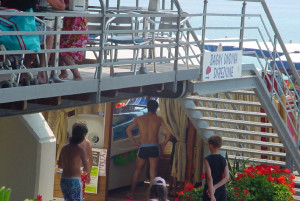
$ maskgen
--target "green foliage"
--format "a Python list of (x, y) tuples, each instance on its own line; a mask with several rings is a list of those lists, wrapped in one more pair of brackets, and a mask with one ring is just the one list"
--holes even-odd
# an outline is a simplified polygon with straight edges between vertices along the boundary
[(241, 172), (237, 174), (235, 180), (227, 185), (228, 195), (228, 200), (233, 201), (258, 201), (256, 200), (265, 201), (283, 201), (293, 200), (294, 189), (294, 175), (290, 173), (288, 169), (281, 169), (276, 165), (263, 165), (250, 166)]
[(1, 186), (0, 193), (0, 201), (9, 201), (11, 192), (11, 189), (10, 188), (6, 189), (5, 189), (4, 185), (2, 188)]
[(179, 193), (179, 200), (182, 201), (189, 201), (193, 200), (198, 201), (202, 201), (203, 190), (204, 188), (202, 187), (198, 187), (200, 188), (193, 188), (187, 191), (183, 191)]
[(235, 178), (237, 174), (243, 172), (243, 171), (246, 167), (246, 165), (248, 162), (248, 160), (244, 160), (242, 161), (238, 160), (235, 158), (232, 163), (230, 162), (227, 152), (226, 153), (226, 158), (228, 166), (230, 178), (229, 176), (229, 183), (233, 183), (231, 182), (235, 181)]

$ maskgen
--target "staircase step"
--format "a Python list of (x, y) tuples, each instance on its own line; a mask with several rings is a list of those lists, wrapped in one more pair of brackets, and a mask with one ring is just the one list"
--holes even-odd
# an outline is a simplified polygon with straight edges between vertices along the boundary
[(271, 147), (284, 148), (284, 145), (282, 143), (278, 143), (270, 142), (260, 141), (244, 139), (234, 138), (222, 137), (223, 141), (226, 142), (238, 143), (243, 144), (247, 144), (266, 147)]
[(228, 133), (243, 135), (243, 134), (248, 135), (264, 137), (277, 138), (278, 138), (278, 135), (275, 133), (260, 132), (256, 131), (252, 131), (236, 129), (225, 128), (217, 127), (207, 127), (209, 128), (204, 128), (202, 129), (213, 131)]
[(197, 110), (207, 112), (214, 112), (221, 113), (232, 114), (243, 115), (256, 116), (261, 117), (265, 117), (267, 116), (266, 113), (256, 112), (246, 111), (236, 110), (222, 109), (216, 108), (200, 107), (196, 107), (192, 108), (186, 108), (189, 110)]
[(275, 165), (284, 166), (285, 164), (285, 162), (283, 161), (270, 160), (257, 158), (246, 157), (242, 156), (228, 155), (228, 158), (234, 160), (234, 159), (239, 160), (241, 160), (251, 162), (258, 163), (271, 164)]
[(190, 100), (203, 101), (219, 103), (225, 104), (223, 103), (230, 104), (246, 105), (249, 106), (256, 106), (260, 107), (261, 106), (260, 102), (253, 102), (249, 101), (235, 100), (228, 99), (216, 98), (207, 97), (197, 96), (189, 96), (184, 99), (186, 99)]
[(300, 201), (300, 196), (292, 196), (294, 197), (294, 201)]
[(254, 91), (246, 90), (238, 90), (229, 92), (230, 93), (238, 94), (245, 95), (255, 95), (255, 92)]
[(238, 152), (243, 153), (256, 154), (263, 155), (274, 156), (281, 157), (285, 157), (286, 155), (286, 153), (270, 151), (254, 149), (244, 148), (229, 146), (222, 146), (221, 148), (222, 150)]
[(270, 123), (257, 122), (249, 121), (240, 120), (230, 119), (219, 118), (211, 117), (201, 117), (203, 118), (198, 118), (198, 120), (207, 121), (211, 121), (215, 122), (226, 123), (237, 124), (247, 126), (256, 126), (268, 128), (273, 128), (272, 124)]

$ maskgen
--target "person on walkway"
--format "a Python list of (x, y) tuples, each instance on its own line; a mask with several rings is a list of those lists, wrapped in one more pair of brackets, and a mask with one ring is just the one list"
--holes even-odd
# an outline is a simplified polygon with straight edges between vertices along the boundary
[[(37, 0), (3, 0), (5, 1), (0, 1), (1, 3), (1, 7), (4, 7), (17, 9), (22, 11), (26, 11), (31, 9), (36, 10)], [(42, 46), (46, 45), (46, 49), (53, 49), (54, 43), (54, 35), (50, 35), (48, 33), (46, 36), (46, 44), (42, 44), (44, 41), (44, 35), (39, 35), (39, 39)], [(31, 67), (33, 63), (36, 59), (37, 53), (33, 53), (31, 54), (25, 54), (23, 63), (26, 68), (31, 68)], [(55, 9), (59, 10), (63, 10), (65, 9), (65, 5), (64, 0), (47, 0), (48, 3)], [(37, 81), (38, 79), (39, 84), (45, 84), (46, 82), (46, 72), (42, 71), (39, 71), (37, 77)], [(44, 54), (40, 54), (40, 62), (39, 67), (44, 67), (46, 66), (46, 62)], [(36, 22), (36, 30), (39, 31), (44, 31), (45, 29), (45, 25), (38, 22)], [(46, 27), (46, 31), (50, 31), (50, 27)], [(48, 61), (50, 57), (50, 53), (47, 54), (48, 59)]]
[[(60, 38), (60, 48), (81, 48), (86, 47), (88, 39), (88, 34), (63, 34)], [(85, 17), (64, 17), (63, 20), (63, 26), (62, 31), (85, 31), (88, 29), (87, 22), (87, 18)], [(75, 61), (79, 61), (79, 62), (83, 60), (85, 53), (84, 51), (77, 51), (75, 52), (61, 52), (60, 55), (60, 66), (62, 65), (66, 65), (70, 66), (72, 65), (76, 65)], [(73, 74), (73, 80), (79, 81), (82, 80), (80, 73), (77, 68), (75, 69), (70, 69)], [(66, 79), (68, 76), (67, 70), (61, 70), (61, 74), (59, 76), (60, 79)], [(65, 0), (66, 8), (67, 10), (69, 7), (69, 0)]]
[[(150, 100), (147, 104), (148, 113), (144, 115), (135, 118), (131, 124), (130, 124), (126, 130), (126, 132), (129, 138), (134, 145), (139, 147), (136, 161), (136, 165), (135, 170), (132, 177), (131, 190), (127, 195), (130, 200), (134, 198), (135, 189), (138, 181), (139, 176), (142, 171), (147, 160), (149, 161), (150, 167), (150, 183), (157, 175), (157, 168), (161, 151), (162, 151), (168, 142), (170, 138), (171, 134), (168, 130), (166, 125), (161, 117), (157, 116), (156, 112), (158, 108), (158, 103), (154, 100)], [(159, 145), (159, 132), (160, 126), (166, 130), (167, 134), (163, 142)], [(139, 127), (140, 141), (138, 142), (133, 138), (132, 131), (137, 127)]]
[(88, 165), (88, 160), (85, 149), (82, 148), (79, 144), (83, 142), (86, 134), (88, 130), (85, 124), (76, 124), (72, 129), (72, 136), (70, 139), (70, 143), (64, 146), (61, 151), (58, 163), (58, 167), (63, 169), (62, 176), (60, 183), (62, 192), (66, 201), (82, 201), (83, 199), (82, 189), (81, 174), (81, 167), (83, 164), (83, 169), (88, 175), (90, 171), (89, 163)]
[(223, 156), (219, 154), (219, 149), (221, 148), (222, 144), (222, 139), (221, 137), (217, 135), (212, 135), (208, 140), (208, 146), (211, 153), (211, 154), (204, 159), (204, 163), (206, 172), (206, 183), (204, 187), (203, 196), (203, 201), (226, 201), (227, 199), (227, 194), (225, 184), (228, 182), (229, 178), (229, 173), (228, 166), (226, 160)]
[(168, 201), (168, 190), (166, 186), (166, 183), (164, 179), (160, 177), (155, 177), (152, 182), (149, 193), (149, 200), (147, 201)]

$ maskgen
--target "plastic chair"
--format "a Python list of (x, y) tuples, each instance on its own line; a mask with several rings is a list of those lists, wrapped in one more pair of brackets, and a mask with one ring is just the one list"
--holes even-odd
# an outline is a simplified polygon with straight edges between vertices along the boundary
[[(124, 45), (128, 46), (132, 45), (133, 46), (150, 44), (153, 41), (137, 35), (137, 34), (130, 32), (133, 31), (136, 27), (139, 28), (139, 25), (140, 21), (136, 21), (137, 24), (135, 24), (132, 19), (136, 17), (113, 17), (108, 21), (107, 26), (107, 30), (115, 30), (122, 31), (122, 33), (118, 34), (112, 34), (106, 41), (112, 45), (117, 46), (119, 46)], [(133, 51), (133, 59), (134, 61), (138, 61), (139, 51), (141, 48), (133, 48), (128, 47), (128, 49), (132, 49)], [(114, 61), (117, 61), (118, 57), (118, 48), (116, 47), (114, 50), (114, 55), (111, 54), (111, 62), (113, 59), (113, 55), (114, 57)], [(131, 71), (133, 68), (133, 74), (136, 75), (137, 68), (137, 64), (135, 63), (136, 64), (132, 64)], [(112, 76), (116, 75), (114, 72), (114, 67), (115, 66), (111, 65), (111, 69), (110, 71)], [(147, 47), (143, 47), (143, 49), (148, 49)], [(128, 31), (128, 33), (125, 32)]]
[[(162, 43), (176, 43), (176, 34), (175, 34), (172, 32), (167, 32), (163, 30), (168, 30), (172, 29), (174, 30), (178, 30), (178, 26), (181, 28), (184, 28), (187, 20), (190, 18), (188, 17), (182, 17), (182, 19), (180, 21), (179, 26), (178, 23), (178, 18), (176, 17), (161, 17), (158, 28), (158, 32), (154, 35), (154, 41), (156, 41)], [(183, 45), (179, 46), (184, 48), (185, 55), (186, 54), (187, 56), (187, 50), (188, 46), (186, 45)], [(187, 42), (182, 40), (183, 35), (183, 34), (181, 31), (179, 38), (179, 44), (181, 41), (183, 42)], [(171, 51), (170, 46), (168, 49), (168, 57), (170, 58), (172, 54)], [(161, 47), (160, 57), (162, 58), (163, 56), (163, 52)], [(186, 64), (188, 68), (188, 62), (186, 59)]]

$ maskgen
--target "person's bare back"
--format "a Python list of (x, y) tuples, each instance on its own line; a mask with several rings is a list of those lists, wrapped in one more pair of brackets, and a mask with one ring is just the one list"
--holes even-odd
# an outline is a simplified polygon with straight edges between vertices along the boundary
[(63, 170), (62, 177), (66, 177), (70, 178), (75, 177), (80, 177), (81, 175), (81, 165), (83, 164), (85, 170), (89, 171), (89, 167), (88, 166), (86, 152), (83, 148), (76, 144), (67, 144), (62, 148), (60, 156), (58, 166), (64, 169)]
[(162, 125), (163, 121), (161, 117), (160, 117), (155, 114), (151, 113), (148, 113), (144, 115), (136, 118), (137, 124), (139, 128), (140, 134), (140, 143), (143, 144), (158, 144), (159, 142), (159, 130)]

